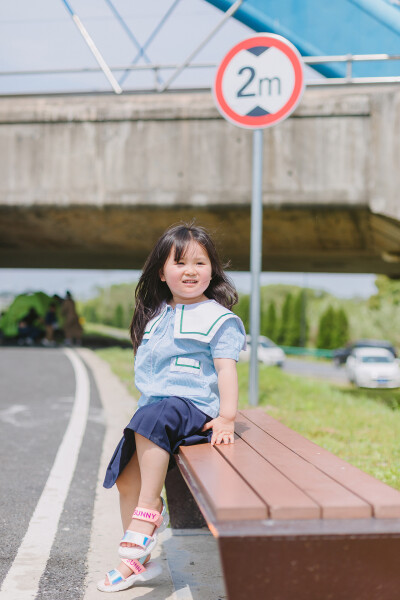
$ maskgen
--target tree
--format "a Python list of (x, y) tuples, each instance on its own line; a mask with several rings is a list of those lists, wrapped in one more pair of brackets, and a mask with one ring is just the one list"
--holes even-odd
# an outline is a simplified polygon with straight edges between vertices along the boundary
[(292, 294), (288, 293), (285, 299), (282, 310), (277, 339), (277, 344), (285, 344), (286, 334), (288, 327), (292, 304)]
[(240, 295), (238, 303), (233, 307), (233, 310), (237, 316), (239, 316), (243, 323), (245, 328), (246, 332), (249, 333), (250, 313), (250, 296), (247, 294)]
[(309, 326), (307, 318), (307, 293), (306, 289), (302, 289), (300, 293), (301, 303), (301, 312), (300, 335), (300, 341), (299, 345), (303, 347), (307, 345), (309, 330)]
[(334, 334), (332, 341), (332, 348), (338, 348), (346, 345), (348, 341), (349, 337), (349, 324), (347, 316), (343, 308), (341, 308), (336, 311), (335, 318), (335, 323)]
[(113, 323), (115, 327), (122, 328), (124, 327), (124, 312), (123, 308), (121, 304), (117, 304), (114, 311), (114, 316)]
[(284, 344), (287, 346), (300, 346), (301, 342), (302, 324), (303, 300), (301, 291), (294, 300), (292, 308), (288, 320), (287, 328), (285, 333), (285, 337)]
[(99, 321), (97, 311), (95, 307), (91, 304), (86, 304), (83, 308), (82, 314), (87, 322), (96, 323)]
[(343, 308), (340, 308), (335, 311), (331, 306), (325, 312), (321, 318), (317, 344), (319, 348), (334, 349), (344, 346), (348, 342), (349, 334), (349, 324), (347, 316)]
[(319, 322), (319, 326), (317, 340), (317, 347), (321, 349), (331, 349), (335, 348), (335, 320), (336, 322), (335, 311), (330, 305), (321, 316)]
[(274, 341), (277, 336), (277, 325), (278, 327), (276, 308), (274, 301), (270, 301), (268, 307), (267, 311), (262, 311), (261, 322), (261, 334), (264, 335)]

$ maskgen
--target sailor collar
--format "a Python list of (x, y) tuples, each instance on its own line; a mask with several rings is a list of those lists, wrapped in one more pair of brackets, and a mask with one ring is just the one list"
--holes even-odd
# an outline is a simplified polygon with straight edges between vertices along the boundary
[[(227, 309), (213, 299), (193, 304), (177, 304), (175, 309), (174, 336), (175, 339), (192, 339), (207, 343), (209, 343), (225, 321), (232, 318), (236, 318), (245, 336), (244, 328), (240, 319), (231, 311)], [(145, 328), (143, 339), (150, 339), (157, 329), (168, 309), (168, 305), (164, 304), (159, 314), (149, 321)]]

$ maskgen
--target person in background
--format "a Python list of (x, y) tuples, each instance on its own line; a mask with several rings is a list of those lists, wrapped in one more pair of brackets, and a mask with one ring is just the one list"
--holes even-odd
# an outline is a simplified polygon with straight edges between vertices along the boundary
[(37, 340), (40, 334), (39, 322), (40, 316), (34, 307), (31, 307), (26, 315), (19, 321), (18, 326), (18, 344), (23, 345), (25, 344), (29, 346), (33, 345)]
[(61, 313), (63, 317), (63, 328), (65, 336), (65, 343), (67, 346), (76, 345), (81, 345), (82, 333), (83, 329), (79, 321), (79, 317), (76, 310), (75, 303), (70, 292), (66, 291), (66, 296), (61, 306)]
[(59, 329), (59, 326), (56, 311), (56, 305), (53, 301), (49, 306), (44, 319), (45, 323), (45, 336), (42, 341), (43, 346), (50, 346), (52, 347), (56, 345), (54, 338), (54, 334), (55, 330)]

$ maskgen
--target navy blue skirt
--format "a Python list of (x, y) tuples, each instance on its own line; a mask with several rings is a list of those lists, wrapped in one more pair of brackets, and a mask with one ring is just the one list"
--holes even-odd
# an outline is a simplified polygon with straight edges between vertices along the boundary
[(136, 449), (134, 431), (150, 440), (171, 454), (178, 453), (179, 446), (210, 442), (213, 430), (201, 431), (205, 423), (211, 420), (210, 416), (204, 413), (189, 400), (181, 397), (172, 396), (142, 407), (135, 412), (130, 422), (124, 430), (124, 434), (116, 448), (108, 466), (103, 486), (110, 489), (132, 457)]

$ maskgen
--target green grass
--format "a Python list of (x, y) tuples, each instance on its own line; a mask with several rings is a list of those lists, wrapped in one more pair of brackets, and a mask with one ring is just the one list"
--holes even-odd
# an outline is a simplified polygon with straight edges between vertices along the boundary
[[(400, 390), (361, 390), (286, 374), (278, 368), (261, 366), (259, 374), (259, 406), (263, 408), (273, 417), (357, 467), (396, 488), (400, 490)], [(132, 394), (137, 395), (133, 382), (133, 355), (131, 350), (116, 348), (111, 348), (98, 351), (99, 356), (110, 363), (111, 367), (118, 377), (125, 383)], [(238, 363), (240, 398), (240, 408), (248, 407), (248, 363)]]
[(134, 370), (133, 372), (134, 357), (132, 349), (126, 349), (118, 347), (112, 347), (104, 349), (96, 350), (96, 354), (109, 363), (112, 370), (125, 385), (132, 396), (138, 397), (138, 393), (134, 385)]
[(84, 334), (101, 336), (106, 337), (115, 337), (118, 339), (122, 339), (129, 340), (129, 333), (127, 329), (112, 327), (106, 325), (100, 324), (95, 323), (85, 322), (84, 327)]

